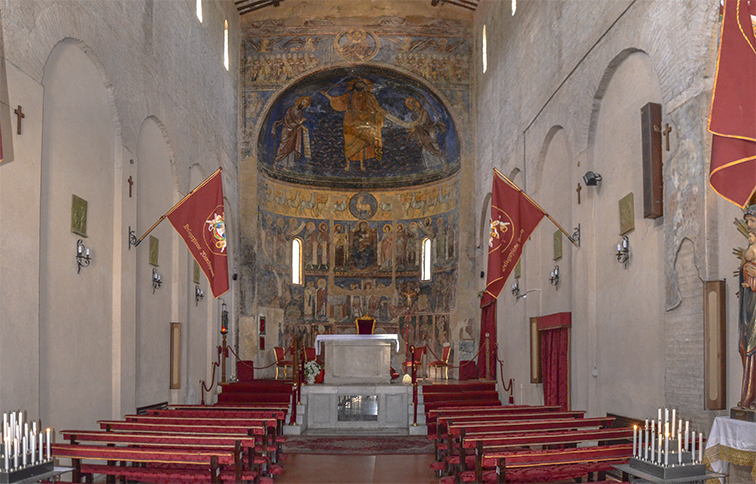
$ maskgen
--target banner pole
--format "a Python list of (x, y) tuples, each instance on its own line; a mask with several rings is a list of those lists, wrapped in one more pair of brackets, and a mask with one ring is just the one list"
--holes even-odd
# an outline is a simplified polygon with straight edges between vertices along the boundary
[(545, 215), (568, 239), (572, 243), (577, 247), (580, 247), (577, 243), (562, 227), (556, 220), (547, 213), (544, 209), (513, 182), (510, 180), (501, 172), (498, 169), (494, 168), (494, 172), (499, 176), (506, 182), (511, 186), (517, 190), (529, 201)]

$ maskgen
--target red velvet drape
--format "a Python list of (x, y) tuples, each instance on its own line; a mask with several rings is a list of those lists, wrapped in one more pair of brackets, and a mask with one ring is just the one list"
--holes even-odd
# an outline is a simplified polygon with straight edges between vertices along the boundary
[(496, 357), (495, 348), (497, 339), (496, 332), (496, 310), (497, 306), (496, 299), (492, 299), (490, 304), (486, 305), (481, 308), (481, 326), (479, 347), (480, 352), (478, 358), (478, 378), (482, 379), (486, 377), (486, 352), (485, 345), (487, 332), (489, 335), (489, 342), (490, 354), (488, 362), (489, 368), (489, 375), (491, 379), (496, 380)]
[(551, 329), (540, 331), (541, 339), (541, 367), (543, 380), (544, 404), (548, 406), (559, 405), (564, 411), (569, 410), (569, 347), (570, 327), (559, 327)]

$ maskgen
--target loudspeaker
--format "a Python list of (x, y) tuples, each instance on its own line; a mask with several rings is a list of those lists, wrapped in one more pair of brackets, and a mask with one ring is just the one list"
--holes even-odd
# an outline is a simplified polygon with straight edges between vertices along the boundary
[(661, 105), (657, 103), (647, 103), (641, 110), (642, 138), (643, 173), (643, 190), (644, 218), (655, 219), (663, 216), (663, 189), (662, 166), (662, 140), (661, 117)]

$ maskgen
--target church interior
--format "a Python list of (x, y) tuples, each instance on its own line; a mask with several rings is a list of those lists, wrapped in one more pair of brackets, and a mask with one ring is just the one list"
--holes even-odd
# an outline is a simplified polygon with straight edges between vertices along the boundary
[[(430, 414), (424, 414), (412, 391), (422, 392), (426, 411), (431, 408), (430, 387), (482, 384), (503, 407), (556, 405), (585, 419), (612, 417), (647, 427), (663, 409), (673, 410), (704, 439), (712, 439), (717, 422), (740, 412), (756, 432), (745, 389), (756, 387), (752, 356), (742, 356), (743, 328), (756, 334), (746, 269), (750, 231), (756, 232), (756, 214), (723, 197), (711, 186), (712, 131), (709, 124), (725, 8), (725, 0), (0, 0), (0, 218), (6, 220), (0, 238), (0, 412), (23, 411), (27, 421), (53, 428), (55, 444), (67, 442), (63, 429), (99, 429), (98, 422), (160, 407), (217, 403), (233, 381), (291, 381), (300, 404), (286, 407), (285, 433), (292, 437), (358, 428), (335, 423), (334, 393), (327, 393), (329, 379), (354, 386), (353, 395), (377, 394), (379, 411), (402, 406), (399, 418), (389, 412), (364, 427), (380, 432), (401, 427), (407, 436), (431, 433)], [(177, 229), (161, 217), (220, 168), (229, 289), (218, 295)], [(486, 305), (495, 180), (505, 178), (548, 214), (523, 238), (493, 305)], [(727, 467), (713, 467), (733, 484), (756, 482), (756, 439)], [(325, 384), (304, 385), (299, 353), (324, 343)], [(389, 352), (337, 349), (360, 330), (360, 317)], [(347, 366), (387, 385), (367, 392), (327, 362), (339, 353)], [(430, 467), (432, 456), (410, 465), (424, 482), (455, 482), (461, 475)], [(279, 462), (284, 473), (272, 476), (273, 458), (257, 482), (309, 482), (286, 474), (297, 459)], [(563, 329), (562, 341), (547, 344), (544, 334)], [(545, 367), (543, 354), (554, 344), (558, 358)], [(348, 458), (338, 455), (330, 465), (338, 469)], [(383, 477), (371, 482), (401, 482), (402, 477)], [(289, 357), (295, 369), (276, 364)]]

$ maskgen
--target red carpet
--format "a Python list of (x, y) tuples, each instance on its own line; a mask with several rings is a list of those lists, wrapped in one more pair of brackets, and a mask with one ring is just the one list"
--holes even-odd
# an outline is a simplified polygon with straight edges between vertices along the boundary
[(424, 436), (287, 436), (287, 440), (283, 445), (284, 454), (339, 454), (366, 455), (389, 454), (434, 454), (434, 444)]

